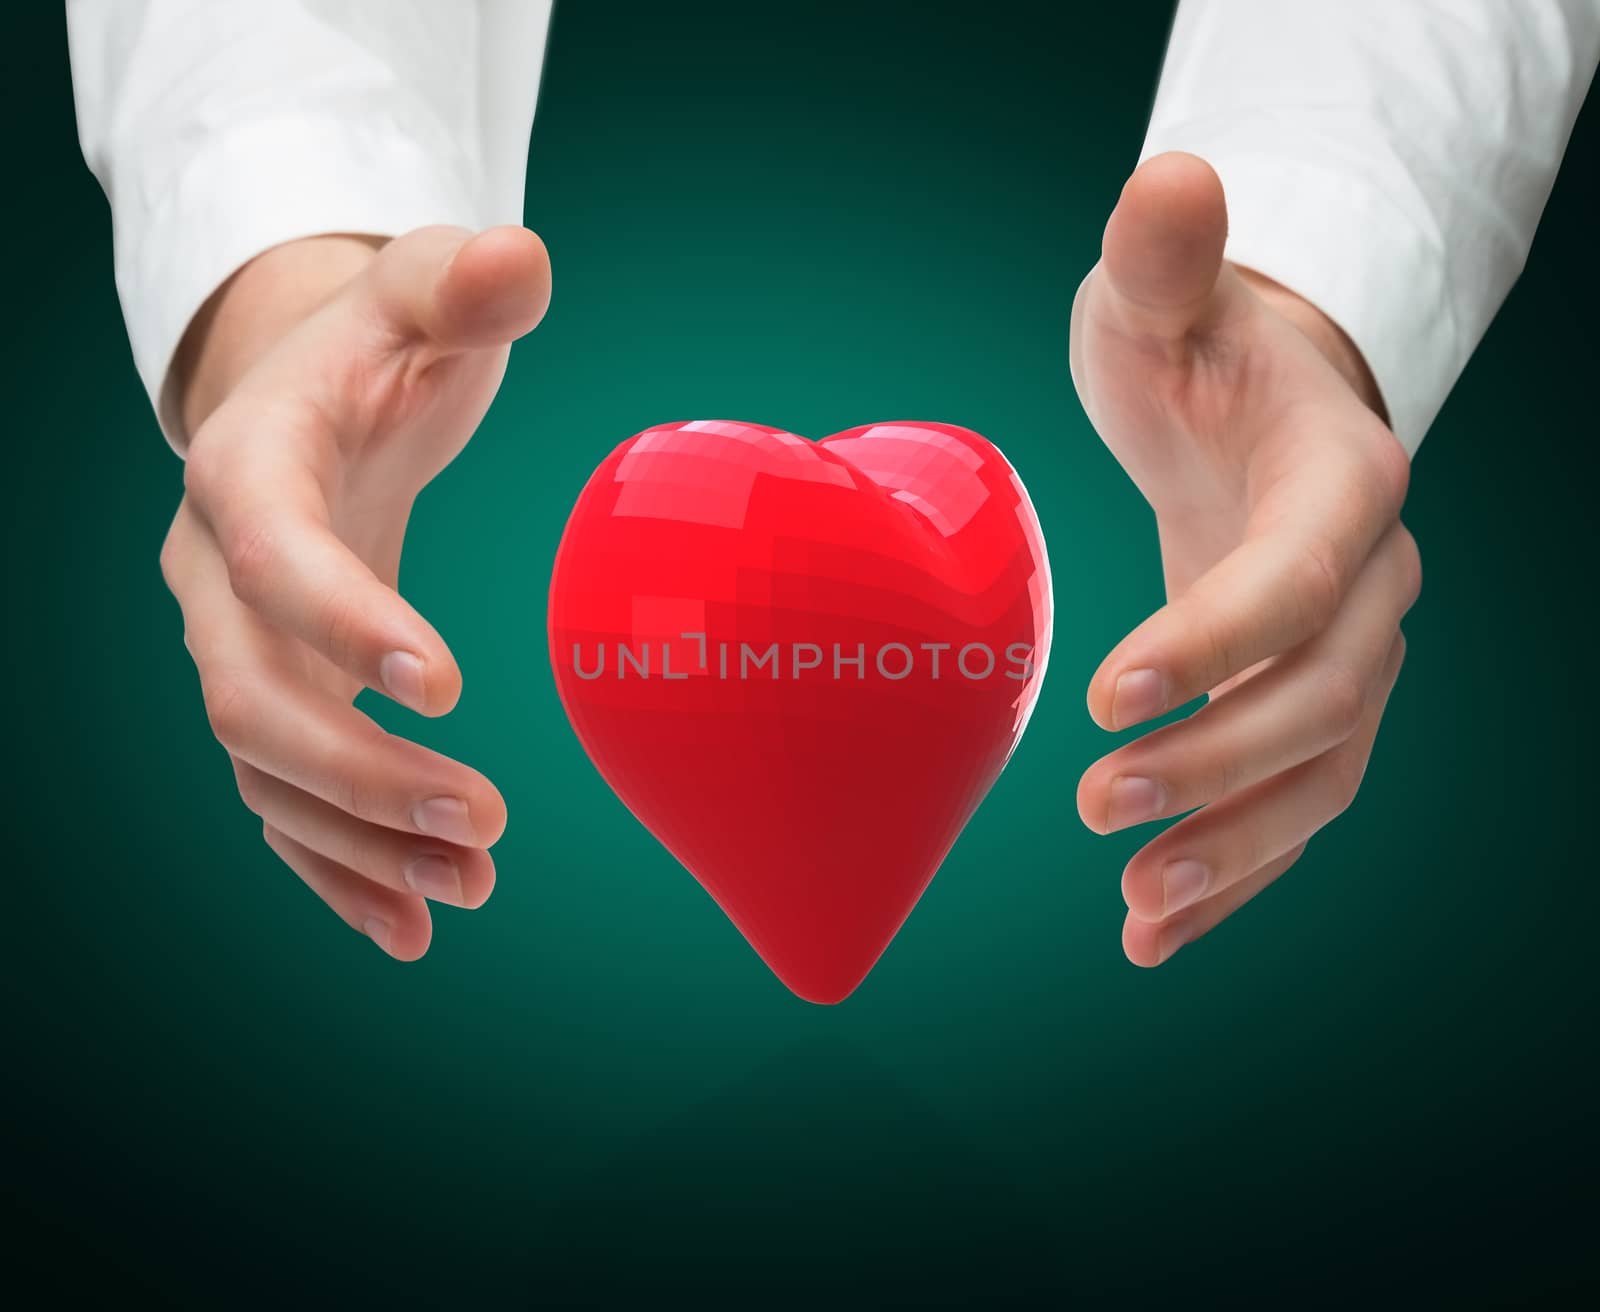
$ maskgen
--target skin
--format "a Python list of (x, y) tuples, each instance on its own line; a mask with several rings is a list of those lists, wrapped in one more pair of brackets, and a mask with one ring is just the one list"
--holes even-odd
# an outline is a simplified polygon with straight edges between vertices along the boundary
[(1188, 813), (1140, 849), (1123, 872), (1124, 950), (1134, 964), (1154, 967), (1231, 915), (1292, 865), (1314, 833), (1346, 809), (1356, 794), (1405, 649), (1398, 625), (1421, 588), (1418, 549), (1399, 519), (1410, 463), (1386, 424), (1373, 378), (1346, 336), (1315, 308), (1270, 280), (1222, 261), (1227, 212), (1220, 182), (1204, 161), (1175, 152), (1146, 161), (1129, 180), (1106, 228), (1101, 259), (1078, 291), (1072, 314), (1071, 365), (1079, 395), (1097, 431), (1156, 513), (1168, 602), (1117, 645), (1091, 678), (1089, 712), (1103, 729), (1126, 730), (1204, 695), (1207, 702), (1187, 718), (1133, 740), (1092, 765), (1078, 785), (1078, 808), (1086, 825), (1102, 833)]
[(351, 704), (361, 687), (371, 687), (426, 715), (444, 714), (458, 699), (462, 677), (444, 641), (395, 590), (401, 546), (413, 498), (467, 442), (499, 387), (511, 341), (534, 328), (549, 302), (549, 263), (540, 239), (519, 227), (477, 234), (431, 227), (389, 242), (332, 235), (266, 251), (232, 278), (198, 316), (178, 354), (176, 378), (189, 444), (183, 499), (162, 551), (163, 574), (180, 604), (210, 723), (231, 758), (244, 803), (262, 818), (267, 843), (335, 913), (398, 960), (420, 958), (431, 941), (430, 899), (464, 907), (482, 906), (495, 883), (490, 848), (506, 825), (505, 803), (488, 779), (464, 765), (384, 731)]
[[(1190, 812), (1140, 850), (1123, 874), (1128, 959), (1152, 967), (1216, 925), (1292, 865), (1310, 836), (1352, 801), (1404, 651), (1398, 624), (1421, 586), (1417, 550), (1398, 518), (1410, 470), (1358, 351), (1323, 314), (1269, 279), (1223, 264), (1226, 209), (1217, 177), (1196, 158), (1168, 154), (1145, 163), (1130, 180), (1106, 229), (1102, 259), (1081, 286), (1072, 311), (1071, 371), (1092, 423), (1157, 514), (1168, 603), (1114, 648), (1090, 682), (1089, 711), (1105, 729), (1127, 729), (1205, 694), (1194, 715), (1122, 746), (1088, 769), (1077, 790), (1081, 817), (1099, 833)], [(365, 686), (430, 716), (450, 710), (462, 677), (442, 638), (395, 590), (406, 523), (416, 494), (463, 448), (497, 391), (511, 342), (536, 326), (549, 300), (550, 270), (543, 244), (526, 229), (431, 229), (393, 239), (323, 236), (268, 250), (235, 275), (198, 315), (179, 351), (174, 373), (189, 443), (184, 496), (162, 552), (163, 572), (180, 605), (208, 716), (269, 845), (336, 914), (398, 960), (421, 957), (431, 940), (430, 900), (477, 908), (494, 886), (491, 846), (505, 827), (505, 802), (481, 773), (381, 729), (351, 704)]]

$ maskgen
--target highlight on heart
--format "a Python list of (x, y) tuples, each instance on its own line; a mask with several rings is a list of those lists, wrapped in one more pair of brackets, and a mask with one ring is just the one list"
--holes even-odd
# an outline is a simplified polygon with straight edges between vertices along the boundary
[(802, 999), (841, 1002), (872, 970), (1017, 748), (1037, 700), (1048, 662), (1053, 606), (1048, 558), (1036, 515), (1018, 474), (989, 440), (958, 425), (909, 422), (870, 424), (817, 441), (755, 423), (697, 421), (653, 426), (620, 444), (597, 468), (578, 497), (556, 554), (549, 599), (549, 653), (559, 696), (584, 750), (623, 804), (700, 883), (779, 979)]

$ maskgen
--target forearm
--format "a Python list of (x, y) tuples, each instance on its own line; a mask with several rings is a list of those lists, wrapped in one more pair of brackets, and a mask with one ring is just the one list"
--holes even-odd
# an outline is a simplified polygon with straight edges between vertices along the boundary
[(184, 430), (192, 435), (250, 367), (286, 333), (324, 303), (367, 266), (385, 238), (329, 234), (287, 243), (263, 252), (237, 272), (209, 298), (185, 333), (172, 364)]

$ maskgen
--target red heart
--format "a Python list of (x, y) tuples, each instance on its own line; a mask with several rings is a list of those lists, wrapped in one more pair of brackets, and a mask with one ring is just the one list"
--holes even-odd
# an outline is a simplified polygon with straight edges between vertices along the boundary
[(840, 1002), (862, 981), (905, 919), (1019, 741), (1044, 677), (1052, 620), (1050, 576), (1040, 526), (1023, 486), (999, 450), (973, 431), (943, 424), (891, 423), (848, 430), (816, 443), (761, 425), (702, 420), (650, 428), (621, 445), (596, 470), (577, 501), (557, 553), (550, 594), (550, 650), (561, 700), (585, 750), (626, 806), (703, 885), (779, 978), (802, 999)]

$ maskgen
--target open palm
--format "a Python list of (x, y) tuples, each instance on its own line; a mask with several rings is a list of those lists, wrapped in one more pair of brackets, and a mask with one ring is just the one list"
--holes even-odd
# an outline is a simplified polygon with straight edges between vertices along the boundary
[(1288, 291), (1222, 260), (1227, 216), (1221, 185), (1207, 164), (1174, 153), (1147, 161), (1131, 178), (1106, 229), (1102, 259), (1084, 282), (1073, 306), (1071, 356), (1074, 381), (1091, 422), (1156, 513), (1168, 602), (1113, 649), (1090, 682), (1089, 711), (1107, 729), (1125, 729), (1208, 694), (1201, 710), (1113, 751), (1086, 771), (1077, 792), (1081, 816), (1100, 833), (1193, 811), (1142, 848), (1124, 871), (1125, 951), (1134, 963), (1155, 966), (1249, 900), (1295, 861), (1310, 836), (1349, 806), (1359, 784), (1405, 647), (1398, 626), (1421, 586), (1418, 551), (1398, 518), (1410, 470), (1406, 455), (1381, 418), (1381, 404), (1359, 357), (1340, 331)]
[(511, 340), (537, 324), (549, 297), (548, 262), (536, 236), (514, 227), (479, 234), (435, 227), (390, 241), (333, 295), (258, 353), (199, 426), (188, 453), (186, 492), (162, 553), (163, 570), (180, 604), (213, 730), (230, 755), (245, 804), (261, 816), (270, 846), (344, 919), (399, 959), (420, 957), (432, 937), (428, 899), (471, 908), (488, 898), (495, 874), (488, 852), (505, 824), (505, 804), (487, 779), (464, 765), (385, 731), (350, 704), (360, 688), (371, 687), (426, 715), (447, 712), (459, 696), (461, 675), (443, 639), (396, 591), (402, 541), (414, 498), (468, 441), (499, 386)]

